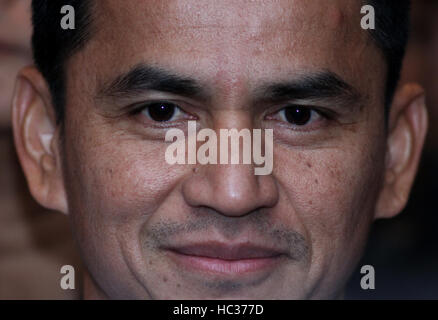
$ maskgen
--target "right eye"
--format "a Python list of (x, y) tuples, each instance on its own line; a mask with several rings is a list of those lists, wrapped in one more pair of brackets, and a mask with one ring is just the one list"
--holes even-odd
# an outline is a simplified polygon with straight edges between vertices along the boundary
[(176, 104), (168, 102), (156, 102), (150, 103), (145, 105), (141, 112), (142, 114), (146, 116), (153, 121), (158, 122), (167, 122), (179, 120), (184, 117), (183, 114), (184, 112)]

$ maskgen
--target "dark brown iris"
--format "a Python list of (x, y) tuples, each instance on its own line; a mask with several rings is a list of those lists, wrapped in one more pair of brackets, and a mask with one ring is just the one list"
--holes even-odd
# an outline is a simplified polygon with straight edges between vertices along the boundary
[(294, 107), (289, 107), (285, 108), (285, 114), (286, 120), (292, 124), (301, 126), (306, 124), (310, 121), (311, 117), (311, 111), (309, 108), (298, 106), (292, 106)]
[(176, 106), (174, 104), (168, 103), (155, 103), (148, 106), (148, 113), (151, 119), (158, 122), (163, 122), (171, 120), (174, 115), (176, 110)]

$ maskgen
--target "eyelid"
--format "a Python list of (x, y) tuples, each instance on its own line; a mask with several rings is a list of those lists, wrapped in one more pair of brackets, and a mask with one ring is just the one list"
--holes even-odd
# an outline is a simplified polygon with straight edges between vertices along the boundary
[(321, 117), (329, 119), (335, 116), (335, 114), (329, 110), (326, 110), (322, 108), (315, 106), (308, 105), (296, 103), (289, 103), (277, 108), (276, 109), (276, 110), (267, 114), (267, 117), (271, 117), (274, 115), (278, 114), (288, 108), (299, 107), (308, 109), (313, 112), (317, 113)]
[[(269, 113), (267, 116), (267, 121), (274, 121), (278, 123), (278, 125), (292, 131), (301, 132), (315, 131), (328, 124), (328, 121), (335, 120), (335, 115), (331, 114), (329, 110), (325, 111), (325, 109), (313, 106), (295, 103), (284, 104), (281, 108), (279, 108), (274, 112)], [(291, 107), (300, 107), (308, 109), (312, 112), (311, 118), (309, 122), (303, 125), (299, 125), (291, 123), (284, 118), (280, 113)]]
[(165, 100), (152, 100), (150, 101), (138, 102), (127, 107), (128, 110), (129, 108), (129, 114), (133, 115), (137, 115), (141, 113), (149, 107), (158, 104), (162, 103), (163, 104), (168, 104), (172, 105), (182, 113), (188, 115), (192, 116), (190, 117), (195, 117), (195, 116), (188, 112), (182, 107), (181, 108), (181, 103), (173, 101)]
[(328, 119), (333, 120), (342, 115), (338, 112), (335, 105), (333, 105), (333, 102), (329, 103), (322, 101), (310, 101), (302, 100), (300, 101), (287, 101), (279, 105), (277, 103), (277, 109), (272, 114), (281, 110), (285, 108), (292, 107), (300, 107), (307, 108), (313, 110), (322, 116)]
[[(186, 109), (180, 106), (184, 103), (174, 101), (167, 99), (152, 99), (154, 100), (149, 100), (138, 102), (126, 107), (126, 115), (130, 118), (132, 118), (139, 122), (143, 126), (153, 129), (163, 129), (176, 127), (180, 127), (183, 131), (185, 127), (186, 121), (191, 120), (197, 120), (198, 117), (184, 110)], [(172, 120), (160, 122), (154, 121), (148, 114), (144, 114), (145, 110), (149, 107), (157, 103), (161, 103), (170, 104), (174, 105), (180, 112), (182, 116)]]

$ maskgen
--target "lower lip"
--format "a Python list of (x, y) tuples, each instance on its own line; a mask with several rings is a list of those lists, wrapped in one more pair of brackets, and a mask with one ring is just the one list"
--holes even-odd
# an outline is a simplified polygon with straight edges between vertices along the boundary
[(272, 257), (235, 260), (226, 260), (215, 258), (195, 256), (182, 254), (177, 252), (171, 251), (171, 255), (174, 261), (185, 268), (191, 270), (197, 270), (216, 274), (233, 275), (272, 270), (280, 261), (282, 257), (281, 255)]

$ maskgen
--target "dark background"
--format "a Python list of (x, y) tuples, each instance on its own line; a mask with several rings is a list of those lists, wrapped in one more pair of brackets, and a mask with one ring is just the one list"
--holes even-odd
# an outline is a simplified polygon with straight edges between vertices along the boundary
[[(422, 160), (416, 180), (406, 209), (398, 217), (388, 220), (378, 220), (372, 229), (367, 249), (364, 256), (349, 283), (346, 297), (353, 299), (438, 299), (438, 114), (438, 0), (413, 0), (412, 23), (412, 31), (401, 82), (416, 81), (420, 83), (426, 88), (427, 102), (429, 113), (429, 131)], [(362, 290), (360, 286), (360, 269), (361, 265), (372, 265), (375, 269), (375, 290)]]

